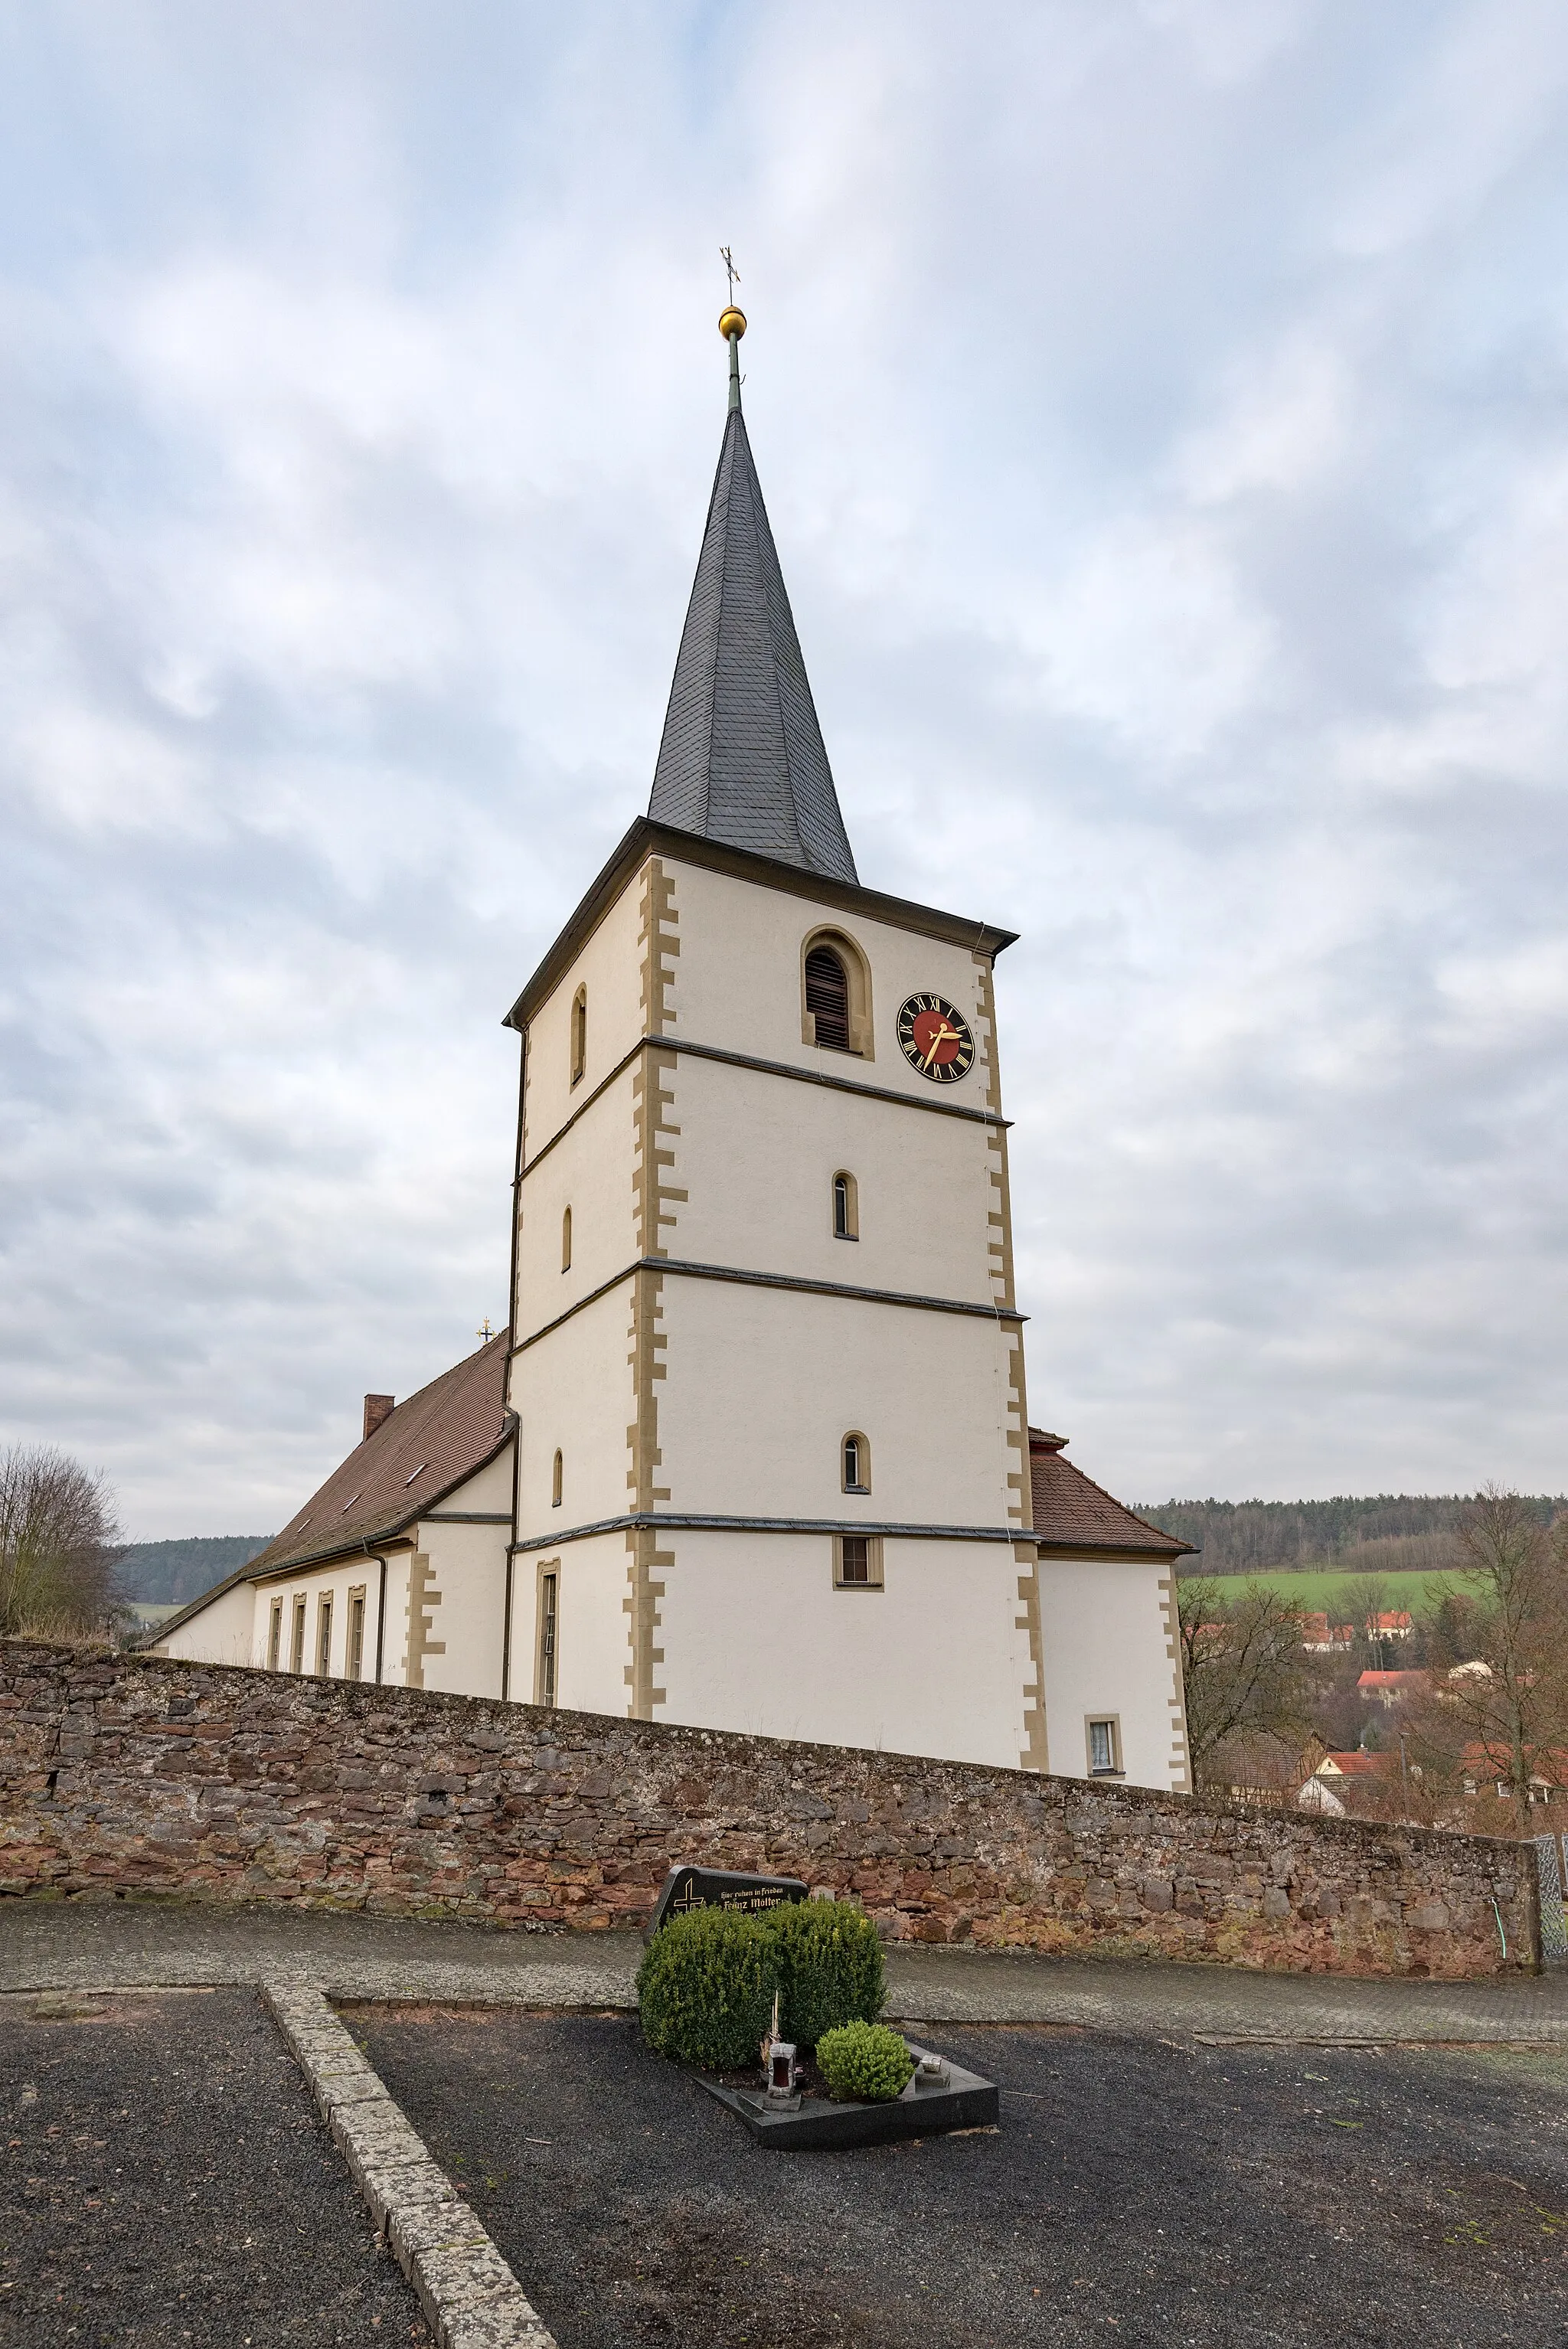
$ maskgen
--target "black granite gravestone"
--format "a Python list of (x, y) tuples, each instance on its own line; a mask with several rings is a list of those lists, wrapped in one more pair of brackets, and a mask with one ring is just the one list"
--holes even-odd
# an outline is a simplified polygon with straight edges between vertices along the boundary
[(645, 1937), (650, 1939), (671, 1917), (706, 1907), (717, 1907), (748, 1914), (759, 1915), (786, 1903), (804, 1901), (810, 1889), (800, 1879), (757, 1875), (683, 1865), (669, 1870)]

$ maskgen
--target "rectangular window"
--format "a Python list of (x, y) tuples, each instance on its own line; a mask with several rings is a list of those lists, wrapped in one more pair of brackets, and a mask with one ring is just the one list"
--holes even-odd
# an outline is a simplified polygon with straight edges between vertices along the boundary
[(303, 1674), (305, 1643), (306, 1612), (307, 1599), (302, 1593), (294, 1599), (293, 1606), (290, 1671), (296, 1675)]
[(834, 1586), (841, 1588), (880, 1589), (882, 1586), (882, 1551), (881, 1537), (843, 1533), (833, 1537)]
[(1089, 1773), (1090, 1776), (1119, 1776), (1123, 1775), (1120, 1757), (1119, 1716), (1088, 1718), (1086, 1723)]
[(363, 1677), (366, 1590), (363, 1586), (349, 1590), (346, 1676), (356, 1682)]
[(557, 1700), (558, 1604), (558, 1570), (552, 1568), (542, 1572), (539, 1581), (538, 1617), (538, 1652), (536, 1676), (536, 1703), (553, 1708)]
[(266, 1658), (267, 1669), (275, 1671), (279, 1669), (282, 1639), (283, 1600), (280, 1597), (273, 1599), (270, 1609)]
[(320, 1677), (330, 1677), (331, 1641), (334, 1603), (332, 1594), (325, 1592), (318, 1599), (316, 1671)]

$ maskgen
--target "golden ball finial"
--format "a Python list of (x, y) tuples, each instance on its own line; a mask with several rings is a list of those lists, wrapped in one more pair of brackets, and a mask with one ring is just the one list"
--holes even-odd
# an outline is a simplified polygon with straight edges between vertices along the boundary
[(721, 334), (727, 340), (732, 336), (743, 336), (747, 329), (747, 321), (744, 314), (732, 304), (724, 310), (718, 322), (718, 327)]

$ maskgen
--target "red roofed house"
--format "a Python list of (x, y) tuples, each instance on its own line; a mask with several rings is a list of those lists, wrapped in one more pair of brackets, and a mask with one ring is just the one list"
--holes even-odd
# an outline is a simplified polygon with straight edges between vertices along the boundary
[(1364, 1699), (1379, 1702), (1390, 1709), (1403, 1701), (1427, 1693), (1431, 1686), (1431, 1676), (1427, 1671), (1418, 1669), (1399, 1671), (1365, 1671), (1358, 1677), (1357, 1687)]

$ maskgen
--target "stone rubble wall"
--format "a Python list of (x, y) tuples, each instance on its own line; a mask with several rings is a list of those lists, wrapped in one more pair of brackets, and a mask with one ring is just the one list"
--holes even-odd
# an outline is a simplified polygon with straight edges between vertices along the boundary
[(257, 1900), (489, 1920), (531, 1928), (642, 1926), (666, 1870), (676, 1861), (789, 1874), (861, 1903), (888, 1938), (1062, 1952), (1113, 1951), (1305, 1971), (1463, 1977), (1535, 1968), (1540, 1942), (1533, 1854), (1528, 1844), (1193, 1801), (1131, 1787), (397, 1689), (12, 1640), (0, 1642), (0, 1891), (20, 1896)]

